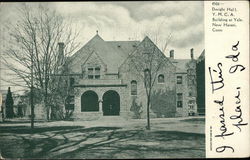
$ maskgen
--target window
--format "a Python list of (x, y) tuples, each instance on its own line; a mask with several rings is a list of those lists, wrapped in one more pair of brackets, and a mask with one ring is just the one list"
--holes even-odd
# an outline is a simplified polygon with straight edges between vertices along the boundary
[(88, 79), (93, 79), (93, 68), (88, 68)]
[(181, 93), (177, 93), (177, 106), (178, 108), (182, 108), (183, 106), (183, 94)]
[(100, 67), (96, 67), (95, 70), (95, 79), (100, 79)]
[(71, 77), (70, 80), (70, 87), (72, 87), (73, 86), (75, 81), (74, 82), (74, 78)]
[(100, 67), (96, 67), (92, 68), (94, 67), (89, 67), (88, 70), (88, 79), (100, 79)]
[(164, 75), (160, 74), (158, 77), (158, 83), (164, 83), (165, 82), (164, 77)]
[(132, 82), (131, 80), (131, 95), (137, 95), (137, 83), (134, 79)]
[(144, 76), (145, 80), (149, 80), (150, 76), (150, 70), (149, 69), (145, 69), (144, 72)]
[(177, 76), (177, 84), (182, 84), (182, 76)]
[(146, 87), (148, 87), (150, 84), (150, 70), (149, 69), (145, 69), (144, 72), (144, 79)]
[(150, 70), (149, 69), (145, 69), (144, 72), (145, 76), (147, 76), (151, 73), (149, 72)]
[(194, 109), (194, 107), (195, 101), (193, 100), (189, 100), (188, 105), (189, 105), (189, 109)]

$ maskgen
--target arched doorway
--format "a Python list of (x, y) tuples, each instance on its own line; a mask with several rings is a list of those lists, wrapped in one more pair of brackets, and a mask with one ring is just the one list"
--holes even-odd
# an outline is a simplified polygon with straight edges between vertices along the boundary
[(88, 112), (99, 111), (98, 96), (94, 91), (87, 91), (83, 93), (81, 97), (81, 112)]
[(105, 92), (103, 96), (103, 115), (106, 116), (119, 115), (120, 113), (120, 98), (119, 94), (116, 91), (110, 90), (106, 92)]

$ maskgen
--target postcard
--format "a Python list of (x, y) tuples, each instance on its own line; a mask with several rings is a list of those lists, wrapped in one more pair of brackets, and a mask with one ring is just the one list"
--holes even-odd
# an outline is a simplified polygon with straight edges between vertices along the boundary
[(43, 159), (142, 159), (157, 158), (161, 159), (186, 158), (221, 158), (250, 157), (249, 116), (249, 1), (105, 1), (82, 1), (78, 2), (0, 2), (0, 104), (0, 158)]

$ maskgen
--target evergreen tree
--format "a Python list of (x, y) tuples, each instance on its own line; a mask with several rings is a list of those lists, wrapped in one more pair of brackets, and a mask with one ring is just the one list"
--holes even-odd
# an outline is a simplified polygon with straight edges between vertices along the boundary
[(9, 86), (8, 88), (8, 92), (6, 98), (5, 104), (6, 106), (6, 118), (13, 118), (14, 116), (13, 105), (13, 101), (12, 94)]

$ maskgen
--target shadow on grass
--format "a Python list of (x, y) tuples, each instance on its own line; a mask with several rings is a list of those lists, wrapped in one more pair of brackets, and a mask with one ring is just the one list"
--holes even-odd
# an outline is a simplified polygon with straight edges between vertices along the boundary
[[(184, 150), (191, 151), (191, 150), (196, 151), (198, 150), (204, 153), (205, 157), (205, 135), (203, 134), (189, 133), (173, 131), (156, 131), (134, 130), (130, 130), (128, 131), (118, 131), (112, 132), (107, 136), (108, 138), (104, 140), (82, 146), (72, 151), (55, 156), (55, 158), (64, 158), (62, 157), (71, 158), (115, 158), (113, 157), (115, 154), (119, 154), (125, 151), (131, 152), (136, 152), (137, 156), (136, 158), (146, 158), (148, 157), (143, 157), (143, 153), (148, 152), (158, 152), (159, 154), (163, 153), (184, 151)], [(190, 145), (184, 146), (180, 145), (183, 141), (196, 141), (201, 144), (200, 146), (196, 145), (195, 147)], [(158, 143), (155, 145), (146, 145), (147, 142)], [(176, 143), (175, 145), (173, 148), (173, 143)], [(98, 151), (100, 156), (97, 156)], [(80, 157), (84, 155), (87, 157)], [(132, 141), (132, 144), (128, 143)], [(178, 144), (176, 141), (180, 143)]]
[[(130, 130), (122, 130), (118, 127), (97, 127), (85, 128), (81, 126), (71, 126), (51, 127), (35, 128), (33, 132), (46, 138), (31, 138), (28, 136), (22, 136), (23, 133), (30, 134), (30, 128), (22, 126), (19, 127), (0, 127), (1, 133), (10, 133), (18, 139), (0, 139), (5, 145), (1, 146), (2, 154), (3, 157), (14, 158), (92, 158), (114, 158), (113, 156), (121, 153), (125, 151), (132, 152), (134, 153), (136, 158), (141, 158), (145, 153), (150, 152), (166, 153), (184, 151), (184, 150), (201, 151), (203, 155), (205, 148), (205, 134), (188, 133), (175, 131), (162, 131)], [(192, 146), (188, 144), (186, 147), (182, 145), (178, 146), (185, 141), (192, 143), (196, 141), (198, 145)], [(13, 147), (13, 143), (19, 145), (18, 148), (23, 148), (16, 151)], [(150, 146), (145, 144), (149, 142), (157, 143), (161, 145), (152, 145)]]

